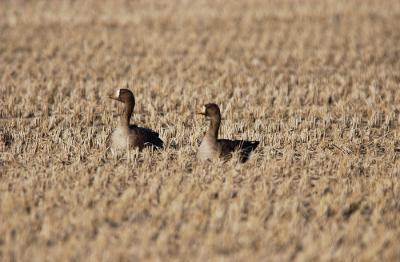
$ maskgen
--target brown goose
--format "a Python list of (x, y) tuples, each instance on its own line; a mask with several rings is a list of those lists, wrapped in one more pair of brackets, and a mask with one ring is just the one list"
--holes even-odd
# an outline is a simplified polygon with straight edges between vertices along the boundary
[(163, 149), (163, 141), (159, 138), (159, 134), (153, 130), (137, 126), (138, 125), (130, 125), (130, 120), (135, 104), (135, 99), (133, 93), (128, 89), (117, 89), (115, 96), (109, 96), (110, 98), (124, 103), (124, 109), (123, 113), (120, 117), (120, 123), (118, 127), (111, 133), (107, 139), (106, 143), (108, 148), (115, 150), (125, 150), (128, 148), (137, 148), (141, 150), (146, 147), (149, 147), (153, 149)]
[(200, 160), (212, 160), (216, 158), (221, 158), (227, 160), (231, 158), (234, 151), (239, 151), (239, 156), (240, 162), (244, 162), (248, 160), (252, 151), (256, 149), (260, 141), (229, 140), (225, 139), (218, 139), (218, 134), (221, 121), (221, 114), (218, 105), (211, 103), (204, 105), (204, 112), (197, 113), (209, 118), (211, 122), (209, 128), (204, 137), (202, 141), (198, 151), (197, 156)]

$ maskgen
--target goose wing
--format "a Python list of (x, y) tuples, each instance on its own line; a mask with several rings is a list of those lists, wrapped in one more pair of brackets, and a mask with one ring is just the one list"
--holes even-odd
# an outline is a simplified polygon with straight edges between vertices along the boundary
[(234, 151), (240, 151), (240, 161), (243, 162), (247, 161), (251, 153), (251, 152), (255, 150), (259, 144), (259, 141), (253, 141), (237, 140), (219, 139), (217, 141), (220, 152), (221, 157), (229, 159)]
[(148, 128), (140, 127), (135, 125), (131, 125), (130, 128), (134, 130), (137, 137), (143, 145), (145, 147), (150, 147), (154, 149), (162, 149), (163, 147), (164, 142), (159, 138), (159, 133), (156, 132)]

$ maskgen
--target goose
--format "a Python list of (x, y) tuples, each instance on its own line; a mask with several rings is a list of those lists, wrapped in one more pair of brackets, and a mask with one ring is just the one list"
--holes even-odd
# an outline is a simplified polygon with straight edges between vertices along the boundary
[(210, 119), (210, 125), (208, 129), (203, 138), (197, 153), (197, 158), (203, 161), (212, 160), (220, 158), (224, 160), (229, 160), (232, 156), (235, 151), (239, 151), (239, 159), (241, 163), (245, 162), (249, 159), (251, 152), (255, 150), (259, 144), (259, 141), (232, 140), (224, 139), (218, 139), (218, 134), (221, 121), (221, 115), (220, 110), (217, 104), (209, 103), (204, 106), (204, 111), (196, 114), (204, 115), (205, 117)]
[(118, 126), (108, 137), (106, 143), (107, 147), (113, 150), (118, 151), (129, 149), (137, 148), (141, 150), (145, 148), (150, 148), (155, 150), (163, 148), (163, 141), (159, 138), (159, 134), (151, 129), (140, 127), (136, 125), (131, 125), (130, 121), (133, 111), (135, 104), (135, 98), (132, 92), (128, 89), (122, 88), (123, 89), (118, 89), (114, 95), (110, 95), (109, 98), (124, 103), (124, 109), (122, 114), (120, 117), (120, 122)]

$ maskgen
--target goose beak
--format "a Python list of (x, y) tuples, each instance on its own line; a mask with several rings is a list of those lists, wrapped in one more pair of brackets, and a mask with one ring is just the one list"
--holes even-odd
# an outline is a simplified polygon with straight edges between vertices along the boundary
[(207, 107), (203, 106), (202, 111), (198, 112), (195, 113), (199, 115), (207, 116), (205, 112), (206, 112), (206, 108)]
[(115, 100), (119, 101), (118, 100), (118, 99), (112, 95), (108, 95), (108, 98)]
[(108, 95), (109, 98), (114, 100), (121, 101), (120, 98), (119, 99), (121, 89), (117, 89), (115, 93)]

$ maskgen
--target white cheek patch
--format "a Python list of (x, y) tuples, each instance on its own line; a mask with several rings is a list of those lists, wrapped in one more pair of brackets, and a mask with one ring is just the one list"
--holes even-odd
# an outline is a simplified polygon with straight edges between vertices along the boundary
[(119, 98), (120, 93), (120, 89), (117, 89), (115, 94), (115, 98)]
[(206, 106), (203, 106), (203, 111), (205, 115), (206, 113)]

